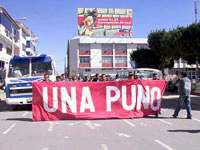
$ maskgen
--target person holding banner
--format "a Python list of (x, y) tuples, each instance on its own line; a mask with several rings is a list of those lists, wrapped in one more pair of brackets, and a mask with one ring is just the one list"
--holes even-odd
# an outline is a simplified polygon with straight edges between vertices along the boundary
[(44, 74), (44, 79), (41, 81), (46, 82), (51, 82), (51, 80), (49, 78), (49, 74), (47, 73)]
[(175, 110), (173, 116), (173, 118), (177, 118), (178, 115), (180, 111), (182, 104), (183, 103), (185, 104), (187, 112), (187, 119), (192, 119), (191, 108), (190, 94), (191, 92), (191, 82), (189, 78), (188, 78), (186, 73), (182, 73), (181, 75), (181, 79), (180, 79), (178, 88), (179, 96), (178, 102)]

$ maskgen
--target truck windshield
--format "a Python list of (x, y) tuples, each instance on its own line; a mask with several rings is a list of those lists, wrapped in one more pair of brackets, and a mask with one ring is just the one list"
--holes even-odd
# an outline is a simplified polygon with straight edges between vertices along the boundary
[(23, 63), (21, 61), (11, 62), (9, 66), (9, 70), (8, 77), (16, 77), (29, 76), (29, 60), (24, 60)]
[[(46, 57), (33, 57), (31, 58), (20, 58), (11, 60), (9, 66), (9, 70), (8, 77), (20, 77), (37, 76), (43, 76), (44, 74), (45, 73), (52, 74), (52, 60), (50, 58)], [(30, 68), (30, 64), (31, 62), (31, 66)], [(31, 71), (31, 75), (29, 74)]]
[(52, 73), (52, 68), (51, 61), (42, 62), (40, 61), (32, 61), (32, 76), (42, 76), (45, 74), (43, 73), (48, 73), (50, 76)]

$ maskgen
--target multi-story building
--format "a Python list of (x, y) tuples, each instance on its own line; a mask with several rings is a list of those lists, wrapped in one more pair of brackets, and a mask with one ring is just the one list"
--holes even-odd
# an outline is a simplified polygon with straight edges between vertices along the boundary
[(19, 55), (23, 56), (30, 55), (35, 55), (36, 53), (35, 47), (36, 43), (35, 40), (31, 40), (34, 39), (35, 39), (35, 37), (33, 33), (23, 24), (18, 21), (14, 20), (6, 10), (6, 9), (0, 6), (0, 69), (5, 69), (11, 57), (15, 55)]
[(20, 28), (20, 51), (21, 49), (20, 54), (22, 56), (28, 56), (26, 55), (31, 56), (36, 55), (36, 50), (37, 38), (31, 30), (21, 22), (17, 21), (16, 21)]
[(99, 8), (78, 8), (78, 36), (68, 41), (68, 46), (66, 60), (66, 72), (71, 76), (77, 74), (84, 75), (89, 75), (97, 73), (102, 74), (116, 74), (120, 70), (125, 70), (133, 68), (133, 64), (130, 60), (130, 53), (139, 49), (144, 48), (148, 48), (147, 38), (132, 38), (132, 10), (130, 9)]
[(120, 70), (125, 70), (130, 69), (133, 67), (131, 63), (130, 57), (130, 53), (137, 50), (138, 49), (144, 48), (148, 48), (147, 39), (145, 38), (117, 38), (101, 37), (103, 38), (97, 37), (91, 37), (79, 36), (69, 40), (68, 44), (67, 59), (67, 66), (68, 72), (71, 76), (72, 75), (79, 73), (81, 75), (89, 75), (97, 73), (111, 74), (115, 74)]
[(0, 68), (5, 68), (8, 63), (10, 59), (13, 55), (19, 55), (20, 53), (20, 49), (19, 42), (20, 38), (19, 31), (20, 28), (15, 21), (8, 13), (3, 7), (0, 7)]

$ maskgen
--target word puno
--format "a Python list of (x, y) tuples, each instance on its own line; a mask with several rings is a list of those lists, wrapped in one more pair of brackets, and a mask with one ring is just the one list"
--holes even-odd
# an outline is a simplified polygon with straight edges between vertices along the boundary
[[(120, 100), (121, 98), (121, 105), (124, 110), (128, 111), (132, 111), (135, 109), (140, 112), (142, 105), (144, 109), (149, 109), (150, 107), (153, 111), (157, 111), (160, 107), (161, 99), (161, 92), (160, 88), (156, 87), (150, 88), (149, 86), (145, 86), (145, 88), (141, 85), (131, 85), (131, 90), (127, 92), (127, 88), (126, 86), (122, 86), (120, 90), (117, 86), (107, 86), (105, 87), (106, 93), (105, 97), (106, 103), (106, 112), (112, 112), (112, 104)], [(77, 96), (76, 87), (71, 87), (70, 90), (70, 95), (66, 87), (54, 87), (51, 89), (46, 88), (48, 87), (43, 87), (43, 105), (44, 109), (48, 112), (56, 112), (58, 109), (58, 102), (59, 102), (58, 98), (60, 97), (61, 107), (61, 112), (63, 113), (67, 113), (69, 108), (72, 113), (77, 113)], [(79, 112), (85, 112), (87, 109), (91, 112), (95, 112), (95, 107), (91, 93), (90, 89), (87, 85), (82, 88), (82, 93), (80, 101), (80, 105)], [(52, 90), (53, 95), (52, 99), (53, 103), (51, 108), (49, 107), (48, 90)], [(132, 95), (131, 96), (131, 100), (127, 100), (127, 93)], [(128, 101), (132, 101), (128, 104), (127, 103)], [(57, 94), (60, 93), (60, 95)], [(103, 100), (103, 98), (100, 99)], [(92, 91), (95, 92), (97, 91)]]

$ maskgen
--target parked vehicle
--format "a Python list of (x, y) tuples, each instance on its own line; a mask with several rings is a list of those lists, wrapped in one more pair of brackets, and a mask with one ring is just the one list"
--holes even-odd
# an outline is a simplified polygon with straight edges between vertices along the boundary
[(7, 104), (14, 105), (18, 105), (31, 104), (32, 100), (32, 82), (42, 80), (43, 78), (44, 73), (48, 73), (50, 76), (50, 80), (55, 81), (56, 77), (55, 72), (55, 67), (53, 59), (49, 56), (45, 55), (40, 55), (38, 56), (27, 56), (25, 57), (15, 56), (10, 60), (9, 64), (9, 68), (7, 69), (5, 83), (6, 100)]

